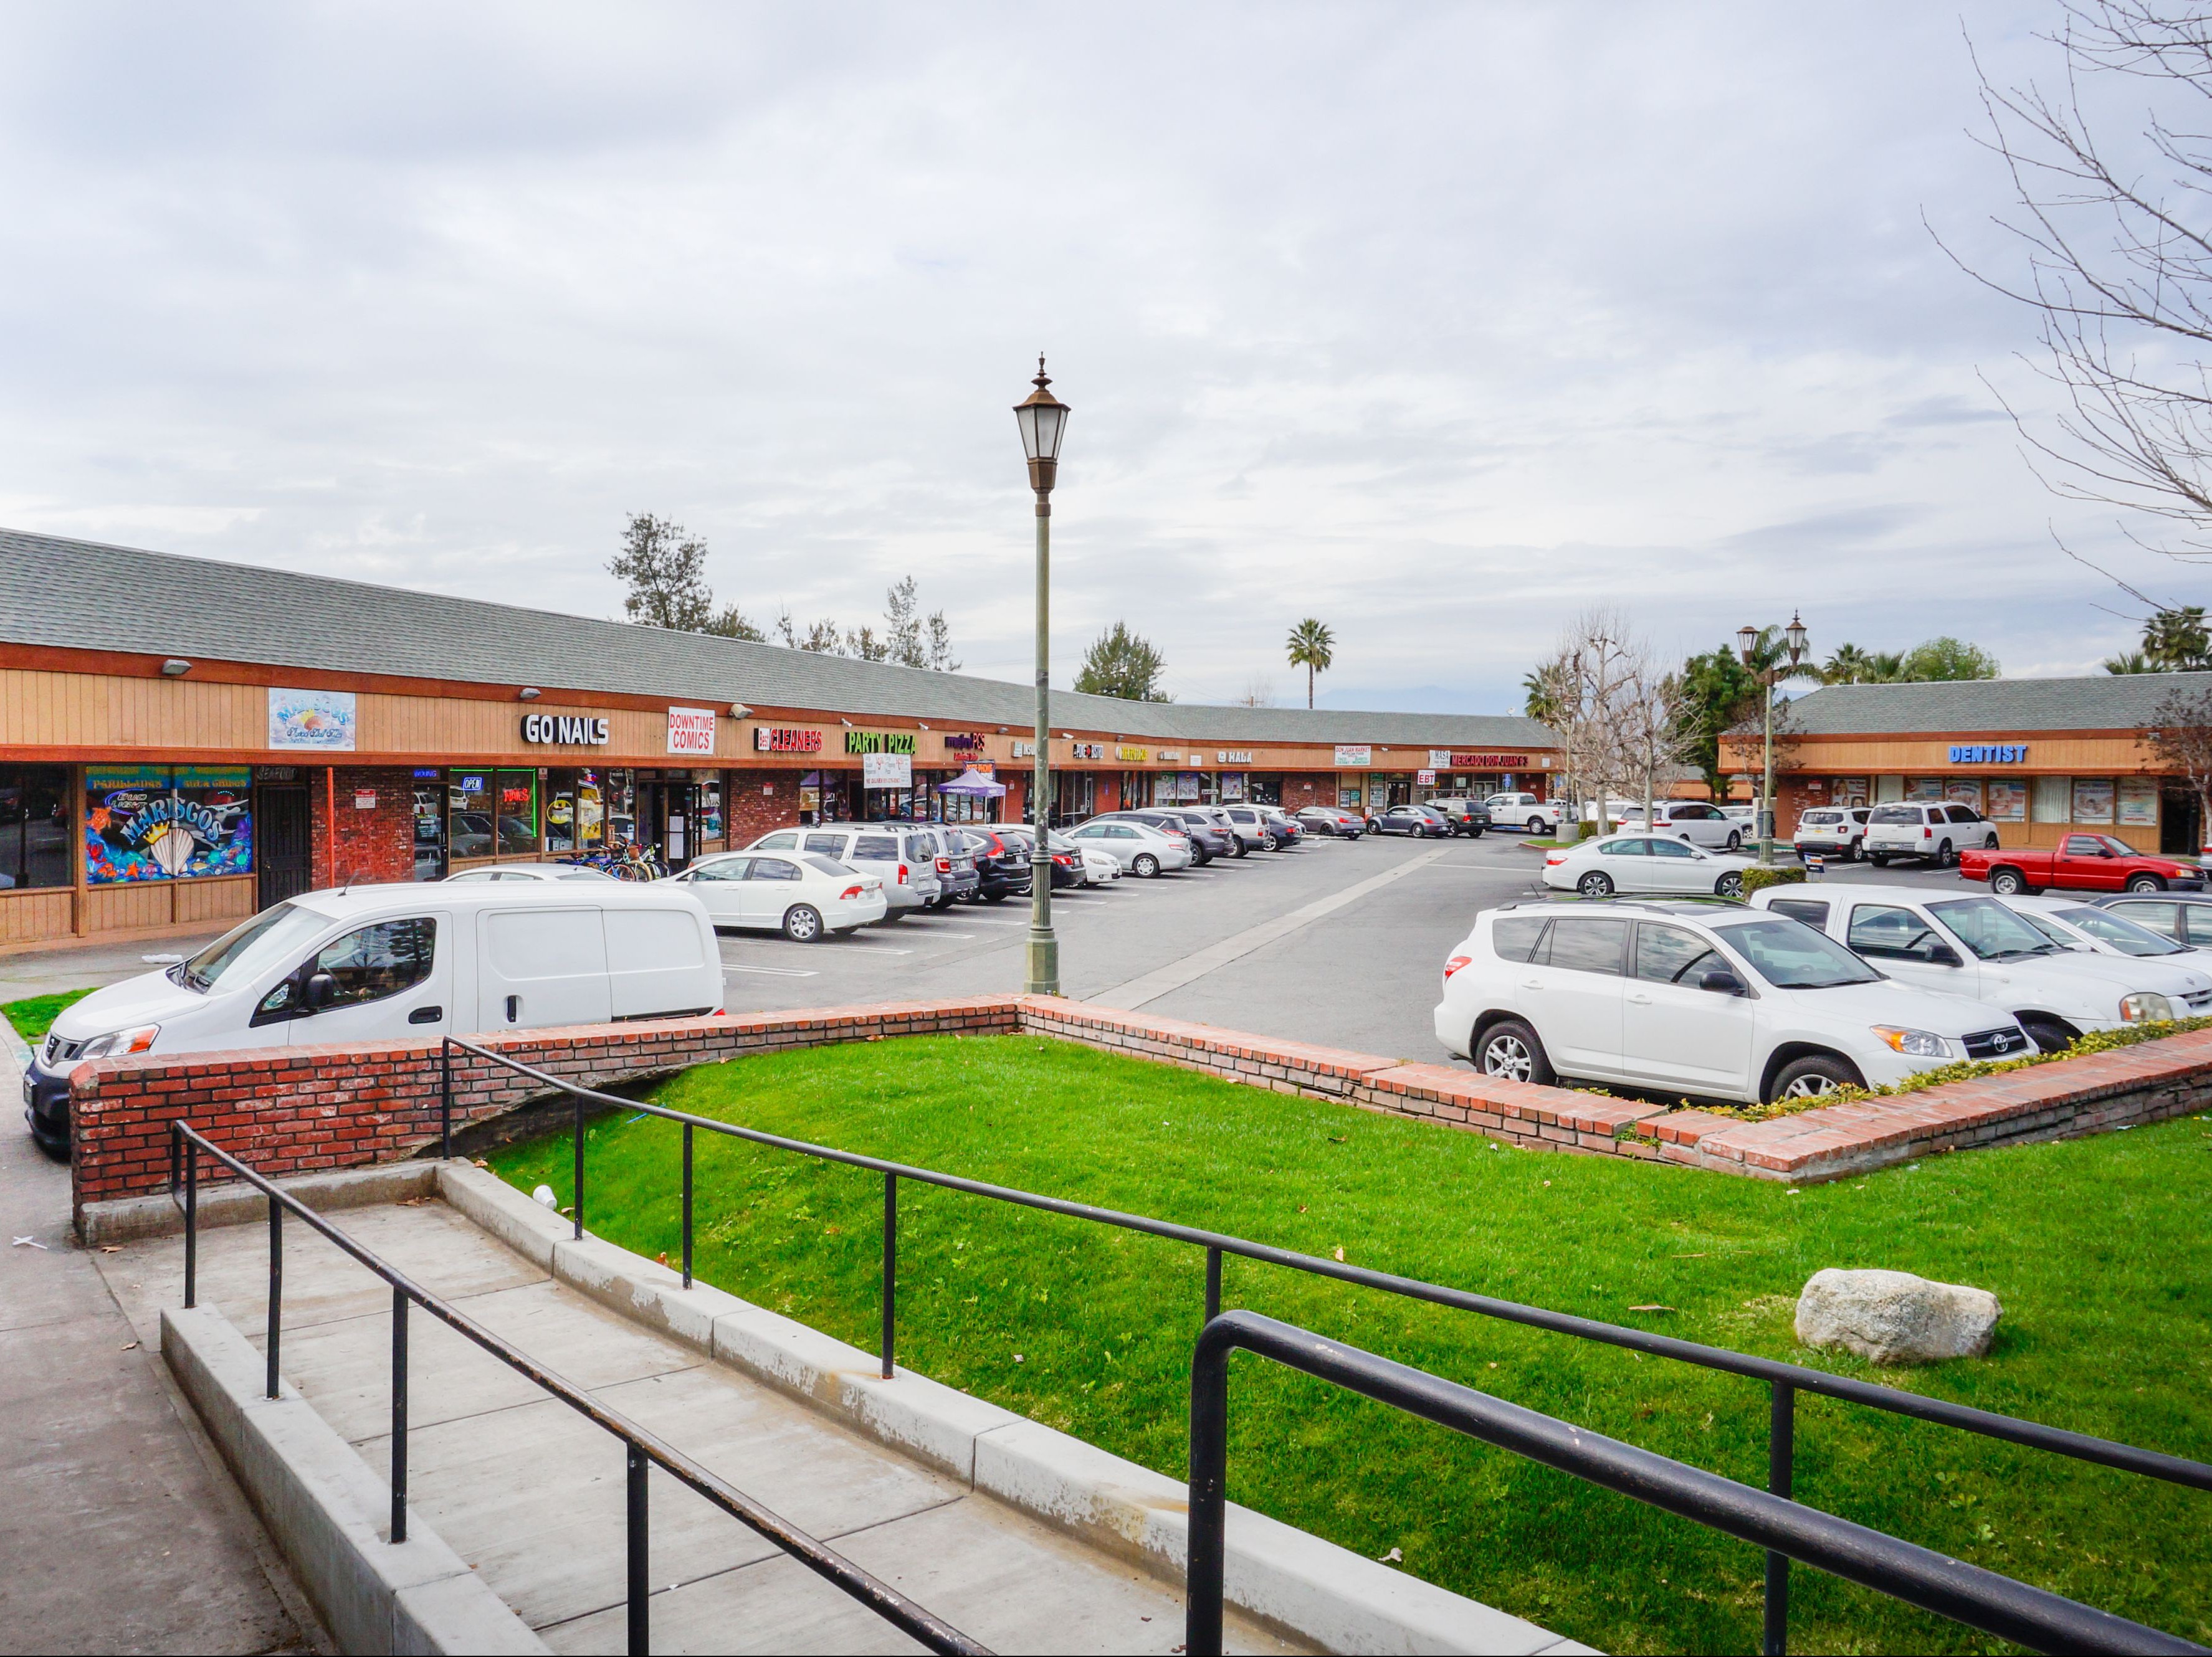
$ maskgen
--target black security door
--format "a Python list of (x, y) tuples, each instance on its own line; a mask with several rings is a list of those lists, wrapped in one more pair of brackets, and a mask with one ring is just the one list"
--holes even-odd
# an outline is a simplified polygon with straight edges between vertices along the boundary
[(256, 825), (258, 835), (258, 901), (263, 909), (311, 889), (312, 875), (308, 791), (303, 786), (262, 786), (257, 790)]
[(2159, 851), (2164, 854), (2195, 858), (2200, 851), (2200, 808), (2195, 792), (2185, 784), (2169, 780), (2163, 780), (2160, 802), (2160, 825)]

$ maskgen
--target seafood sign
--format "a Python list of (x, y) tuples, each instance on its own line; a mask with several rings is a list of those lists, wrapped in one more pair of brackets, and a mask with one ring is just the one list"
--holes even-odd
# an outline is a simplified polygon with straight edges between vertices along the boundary
[(250, 768), (88, 767), (85, 835), (88, 880), (94, 885), (248, 873), (254, 865)]
[(271, 749), (350, 752), (356, 750), (356, 697), (353, 692), (295, 689), (270, 687), (267, 693), (267, 741)]

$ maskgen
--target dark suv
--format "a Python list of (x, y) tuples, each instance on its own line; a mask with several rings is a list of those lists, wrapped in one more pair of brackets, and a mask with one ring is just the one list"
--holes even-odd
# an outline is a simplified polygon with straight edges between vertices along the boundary
[(986, 902), (1000, 902), (1010, 895), (1026, 895), (1032, 890), (1031, 842), (1021, 834), (984, 828), (960, 830), (974, 855), (979, 883), (975, 898)]

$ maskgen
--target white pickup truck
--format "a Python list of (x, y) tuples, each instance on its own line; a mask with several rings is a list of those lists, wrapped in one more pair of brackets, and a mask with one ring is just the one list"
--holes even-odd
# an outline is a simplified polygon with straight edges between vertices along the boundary
[(1484, 802), (1494, 827), (1506, 830), (1520, 828), (1531, 835), (1555, 834), (1560, 822), (1560, 806), (1556, 803), (1545, 803), (1530, 792), (1501, 792), (1489, 796)]

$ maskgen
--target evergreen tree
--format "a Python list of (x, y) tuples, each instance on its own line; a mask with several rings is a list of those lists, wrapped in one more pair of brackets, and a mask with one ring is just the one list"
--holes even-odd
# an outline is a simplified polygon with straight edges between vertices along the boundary
[(714, 616), (712, 595), (703, 577), (707, 543), (688, 535), (682, 525), (647, 514), (632, 514), (623, 534), (622, 549), (606, 568), (628, 586), (623, 609), (630, 620), (645, 625), (685, 631), (704, 631)]
[(1158, 684), (1165, 667), (1163, 657), (1148, 641), (1129, 631), (1125, 622), (1118, 621), (1090, 646), (1073, 685), (1076, 691), (1136, 701), (1164, 701), (1172, 700)]

